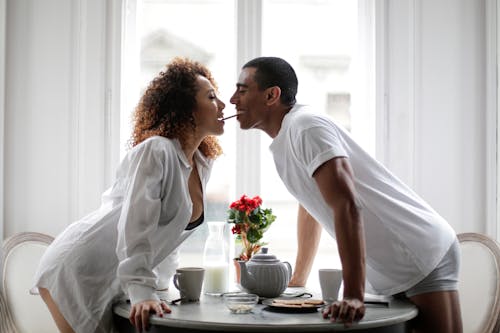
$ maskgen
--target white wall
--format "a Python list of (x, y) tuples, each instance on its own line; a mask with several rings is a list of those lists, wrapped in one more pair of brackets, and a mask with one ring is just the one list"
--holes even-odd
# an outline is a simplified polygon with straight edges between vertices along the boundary
[(37, 231), (55, 235), (76, 218), (98, 206), (100, 194), (109, 181), (108, 172), (110, 162), (110, 115), (108, 87), (107, 49), (109, 25), (107, 9), (108, 1), (94, 0), (6, 0), (6, 63), (4, 116), (5, 120), (4, 153), (4, 209), (3, 216), (5, 237), (21, 231)]
[[(485, 41), (485, 9), (483, 1), (469, 0), (448, 0), (439, 2), (426, 1), (421, 3), (421, 11), (419, 43), (421, 47), (419, 65), (416, 71), (419, 75), (416, 99), (418, 106), (415, 113), (416, 129), (416, 172), (416, 189), (429, 199), (459, 231), (475, 230), (485, 233), (486, 203), (485, 193), (486, 130)], [(447, 17), (446, 24), (442, 20)]]
[(486, 232), (486, 146), (486, 76), (485, 1), (469, 0), (401, 0), (391, 0), (386, 2), (387, 24), (387, 114), (388, 142), (386, 163), (421, 195), (452, 224), (457, 232), (469, 231)]
[[(3, 237), (22, 231), (38, 231), (55, 235), (76, 218), (98, 206), (100, 194), (109, 183), (118, 150), (115, 124), (120, 123), (112, 109), (119, 106), (114, 88), (119, 59), (115, 40), (121, 8), (112, 0), (6, 0), (5, 104), (3, 109), (5, 136), (0, 143), (4, 148)], [(429, 201), (458, 231), (485, 231), (486, 160), (485, 141), (485, 26), (485, 0), (386, 0), (384, 4), (385, 45), (383, 55), (386, 66), (385, 105), (382, 111), (388, 144), (383, 147), (384, 162)]]

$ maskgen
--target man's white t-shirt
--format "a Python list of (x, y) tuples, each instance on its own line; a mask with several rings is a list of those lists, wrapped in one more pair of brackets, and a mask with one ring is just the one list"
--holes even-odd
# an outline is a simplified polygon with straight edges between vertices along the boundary
[(456, 234), (449, 224), (413, 191), (365, 151), (351, 138), (349, 134), (327, 117), (310, 113), (304, 105), (295, 105), (284, 118), (280, 131), (270, 146), (278, 173), (289, 191), (312, 216), (316, 219), (331, 236), (335, 238), (333, 211), (325, 202), (313, 177), (315, 170), (328, 160), (338, 157), (348, 158), (353, 170), (355, 187), (359, 197), (362, 218), (364, 223), (366, 250), (366, 265), (367, 279), (374, 291), (381, 294), (390, 295), (405, 291), (429, 274), (437, 265), (456, 238)]

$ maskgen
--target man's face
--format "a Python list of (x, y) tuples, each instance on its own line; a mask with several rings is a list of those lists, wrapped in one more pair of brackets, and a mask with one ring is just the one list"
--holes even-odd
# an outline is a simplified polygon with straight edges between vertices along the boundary
[(266, 90), (260, 90), (254, 79), (256, 68), (249, 67), (242, 69), (236, 86), (236, 90), (229, 101), (235, 105), (238, 114), (237, 118), (240, 124), (241, 129), (259, 128), (262, 129), (262, 124), (265, 123), (267, 117), (266, 106)]

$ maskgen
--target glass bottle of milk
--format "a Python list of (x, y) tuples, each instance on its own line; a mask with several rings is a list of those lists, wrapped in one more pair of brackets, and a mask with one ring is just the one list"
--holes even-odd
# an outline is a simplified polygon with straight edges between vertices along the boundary
[(205, 244), (203, 261), (205, 270), (205, 275), (203, 284), (205, 293), (215, 295), (227, 292), (229, 287), (229, 263), (227, 223), (223, 222), (213, 222), (211, 221), (207, 223), (209, 227), (209, 235)]

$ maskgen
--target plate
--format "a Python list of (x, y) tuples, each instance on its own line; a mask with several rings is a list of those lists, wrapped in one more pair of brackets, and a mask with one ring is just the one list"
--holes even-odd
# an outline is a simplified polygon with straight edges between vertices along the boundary
[[(299, 299), (301, 298), (293, 299), (288, 298), (286, 299), (266, 299), (262, 301), (262, 304), (267, 306), (263, 309), (273, 312), (292, 313), (309, 313), (316, 312), (327, 304), (319, 300), (307, 299)], [(322, 303), (319, 304), (313, 304), (306, 302), (317, 301)]]

